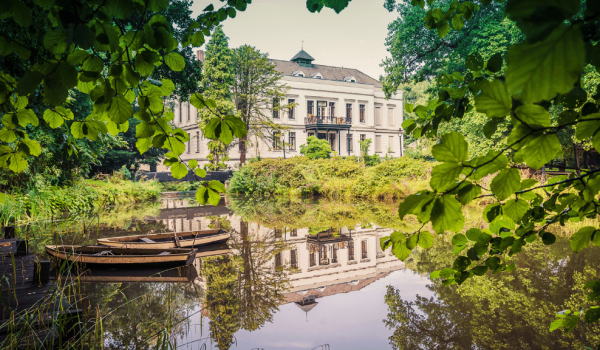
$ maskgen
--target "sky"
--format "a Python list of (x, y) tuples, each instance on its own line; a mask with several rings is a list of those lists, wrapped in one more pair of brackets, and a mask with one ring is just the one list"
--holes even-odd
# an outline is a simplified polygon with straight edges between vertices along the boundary
[[(352, 0), (347, 8), (339, 14), (328, 8), (324, 8), (320, 13), (310, 13), (306, 7), (306, 0), (253, 0), (245, 12), (239, 12), (234, 19), (228, 18), (223, 24), (224, 33), (229, 37), (229, 45), (233, 48), (245, 44), (255, 46), (259, 51), (269, 53), (269, 57), (275, 59), (290, 60), (301, 48), (304, 40), (304, 50), (315, 59), (315, 64), (355, 68), (376, 79), (385, 72), (380, 64), (387, 54), (385, 43), (388, 24), (397, 18), (397, 14), (388, 12), (383, 6), (384, 0)], [(193, 17), (198, 16), (208, 4), (213, 3), (217, 9), (224, 4), (216, 0), (195, 0), (192, 6)]]

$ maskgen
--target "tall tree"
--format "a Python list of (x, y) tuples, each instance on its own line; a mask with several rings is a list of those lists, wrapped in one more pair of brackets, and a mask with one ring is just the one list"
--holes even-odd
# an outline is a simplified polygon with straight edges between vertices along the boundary
[[(203, 64), (203, 70), (204, 74), (201, 83), (204, 94), (215, 101), (215, 106), (210, 109), (207, 108), (200, 110), (200, 128), (203, 129), (208, 125), (208, 121), (216, 115), (222, 116), (231, 115), (234, 111), (234, 105), (232, 101), (232, 97), (231, 88), (234, 82), (232, 67), (233, 58), (232, 51), (229, 47), (228, 38), (223, 31), (222, 26), (218, 25), (206, 47), (205, 60)], [(209, 142), (208, 146), (211, 153), (210, 157), (212, 170), (216, 170), (224, 166), (222, 162), (223, 158), (227, 158), (229, 148), (219, 140), (214, 140)]]
[[(276, 70), (275, 64), (268, 60), (268, 53), (262, 53), (254, 47), (248, 45), (244, 45), (233, 50), (233, 69), (234, 81), (231, 90), (235, 104), (240, 117), (245, 122), (248, 133), (239, 140), (240, 146), (240, 164), (245, 165), (248, 145), (250, 145), (250, 136), (254, 136), (255, 139), (268, 140), (272, 139), (274, 131), (282, 129), (281, 125), (274, 123), (271, 113), (264, 113), (272, 105), (274, 100), (278, 101), (284, 98), (289, 88), (279, 82), (282, 76), (280, 72)], [(279, 110), (287, 110), (294, 106), (283, 105), (279, 103), (272, 107)]]

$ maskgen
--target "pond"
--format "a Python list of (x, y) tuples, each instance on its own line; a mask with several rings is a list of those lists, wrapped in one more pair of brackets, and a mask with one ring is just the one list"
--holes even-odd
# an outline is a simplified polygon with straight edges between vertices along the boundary
[(546, 247), (539, 240), (524, 247), (516, 260), (517, 269), (509, 273), (491, 274), (468, 280), (461, 286), (443, 286), (440, 280), (429, 280), (429, 273), (450, 266), (454, 260), (450, 236), (437, 236), (432, 249), (414, 251), (406, 262), (401, 262), (388, 251), (381, 251), (379, 240), (395, 230), (414, 231), (413, 223), (399, 221), (394, 203), (344, 203), (322, 199), (225, 198), (218, 207), (200, 207), (190, 198), (166, 198), (157, 203), (129, 209), (116, 208), (96, 215), (68, 218), (55, 225), (45, 225), (35, 228), (44, 232), (34, 243), (40, 252), (44, 244), (59, 241), (69, 244), (93, 244), (97, 238), (149, 232), (182, 231), (220, 227), (233, 233), (228, 243), (229, 255), (197, 259), (193, 266), (160, 274), (155, 271), (94, 271), (80, 278), (80, 299), (77, 305), (102, 321), (102, 342), (106, 348), (152, 348), (167, 341), (181, 349), (569, 349), (595, 348), (600, 342), (600, 327), (581, 324), (571, 333), (548, 332), (556, 312), (581, 305), (587, 298), (582, 284), (599, 276), (600, 248), (590, 247), (579, 253), (572, 253), (567, 238), (559, 237), (554, 245)]

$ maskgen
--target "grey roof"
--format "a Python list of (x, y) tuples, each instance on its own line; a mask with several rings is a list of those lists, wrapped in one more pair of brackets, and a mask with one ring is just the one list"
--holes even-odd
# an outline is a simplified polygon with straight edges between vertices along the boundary
[(302, 50), (298, 52), (290, 61), (293, 61), (299, 58), (303, 59), (307, 59), (311, 61), (315, 60), (314, 59), (313, 57), (309, 55), (306, 51)]
[(288, 75), (292, 76), (294, 72), (301, 70), (305, 75), (309, 76), (314, 73), (320, 73), (325, 80), (344, 81), (344, 77), (352, 76), (356, 78), (356, 83), (359, 83), (373, 85), (377, 87), (382, 87), (381, 82), (367, 75), (356, 69), (350, 68), (336, 67), (313, 64), (312, 67), (304, 67), (295, 62), (272, 59), (270, 61), (276, 65), (276, 69), (284, 75)]

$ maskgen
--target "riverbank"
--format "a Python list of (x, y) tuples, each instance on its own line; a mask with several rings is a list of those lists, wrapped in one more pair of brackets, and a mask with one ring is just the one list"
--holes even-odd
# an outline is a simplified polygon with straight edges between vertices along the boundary
[(0, 202), (0, 219), (3, 224), (16, 221), (31, 221), (49, 218), (62, 213), (77, 213), (88, 212), (97, 208), (115, 205), (128, 205), (157, 200), (163, 188), (156, 180), (134, 182), (124, 179), (112, 178), (107, 180), (81, 180), (70, 186), (61, 187), (55, 186), (41, 186), (29, 189), (21, 193), (5, 194)]
[(307, 196), (318, 195), (333, 198), (343, 198), (347, 199), (358, 198), (378, 200), (386, 200), (401, 199), (412, 193), (428, 188), (429, 176), (435, 163), (427, 162), (406, 157), (384, 161), (378, 165), (365, 167), (354, 158), (347, 158), (337, 157), (330, 159), (321, 159), (311, 160), (306, 157), (295, 157), (288, 159), (266, 159), (248, 164), (234, 173), (229, 185), (229, 192), (234, 193), (260, 195), (270, 194), (279, 195)]

